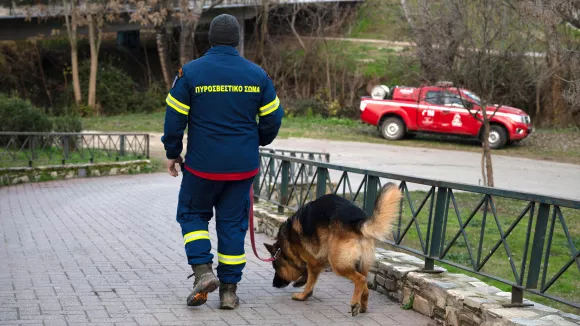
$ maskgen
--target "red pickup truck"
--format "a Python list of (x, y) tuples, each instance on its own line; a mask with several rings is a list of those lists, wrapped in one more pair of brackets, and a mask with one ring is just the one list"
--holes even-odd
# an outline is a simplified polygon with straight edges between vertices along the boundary
[[(481, 139), (483, 124), (471, 114), (476, 113), (481, 119), (481, 103), (480, 98), (469, 90), (445, 86), (402, 87), (396, 85), (392, 90), (385, 86), (381, 85), (374, 87), (370, 96), (361, 97), (360, 109), (362, 121), (378, 127), (384, 139), (393, 140), (402, 139), (405, 135), (420, 132), (465, 136), (473, 138)], [(491, 149), (499, 149), (510, 143), (525, 139), (533, 130), (529, 115), (517, 108), (501, 106), (496, 110), (496, 106), (487, 106), (487, 112), (491, 122), (489, 140)]]

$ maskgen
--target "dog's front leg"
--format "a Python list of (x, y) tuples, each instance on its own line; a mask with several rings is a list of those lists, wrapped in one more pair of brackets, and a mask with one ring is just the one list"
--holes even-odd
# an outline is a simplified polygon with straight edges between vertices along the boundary
[(294, 293), (292, 297), (294, 300), (303, 301), (307, 300), (308, 298), (312, 296), (314, 286), (318, 278), (320, 273), (323, 267), (317, 264), (313, 265), (308, 263), (307, 268), (308, 273), (307, 280), (304, 291), (301, 293)]

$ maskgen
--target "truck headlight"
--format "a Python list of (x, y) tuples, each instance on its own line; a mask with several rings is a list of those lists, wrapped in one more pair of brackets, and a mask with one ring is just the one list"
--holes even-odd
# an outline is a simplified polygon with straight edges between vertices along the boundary
[(508, 114), (508, 116), (512, 121), (520, 123), (528, 124), (530, 123), (530, 119), (528, 115), (524, 115)]

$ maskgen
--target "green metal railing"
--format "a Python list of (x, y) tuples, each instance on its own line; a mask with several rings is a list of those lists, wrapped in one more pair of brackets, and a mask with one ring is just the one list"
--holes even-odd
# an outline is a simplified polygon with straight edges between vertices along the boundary
[(577, 291), (578, 278), (569, 275), (580, 271), (580, 229), (568, 229), (571, 220), (577, 226), (580, 218), (580, 201), (451, 182), (440, 181), (342, 166), (285, 155), (278, 155), (262, 151), (260, 161), (260, 172), (254, 181), (254, 194), (256, 201), (265, 200), (277, 204), (279, 213), (290, 214), (309, 201), (328, 193), (338, 194), (352, 201), (371, 215), (381, 186), (388, 182), (397, 182), (403, 194), (401, 209), (388, 244), (424, 258), (424, 272), (437, 272), (434, 263), (438, 261), (510, 285), (512, 289), (511, 303), (504, 306), (525, 306), (522, 292), (527, 291), (580, 309), (579, 296), (563, 297), (548, 292), (557, 283), (566, 282), (563, 286)]
[(37, 133), (15, 132), (0, 132), (0, 167), (46, 165), (76, 163), (92, 163), (96, 161), (121, 161), (134, 159), (149, 158), (150, 142), (148, 134), (104, 133)]

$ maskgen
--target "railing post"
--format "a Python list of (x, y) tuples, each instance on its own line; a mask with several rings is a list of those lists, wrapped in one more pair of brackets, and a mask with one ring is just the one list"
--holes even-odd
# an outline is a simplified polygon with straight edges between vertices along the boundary
[(364, 209), (368, 216), (371, 216), (373, 213), (375, 204), (377, 197), (378, 191), (379, 178), (375, 176), (371, 176), (367, 175), (366, 187), (365, 191), (364, 202)]
[(326, 184), (328, 177), (328, 169), (319, 167), (318, 170), (317, 176), (316, 191), (316, 198), (320, 198), (326, 194)]
[(32, 167), (34, 161), (37, 160), (36, 144), (37, 140), (36, 141), (36, 136), (32, 135), (31, 135), (29, 139), (30, 139), (31, 157), (31, 159), (29, 163), (29, 166)]
[[(294, 178), (295, 170), (296, 163), (292, 162), (291, 164), (290, 162), (290, 175), (293, 179)], [(296, 153), (291, 151), (290, 156), (295, 158), (296, 157)]]
[(426, 245), (429, 246), (429, 257), (425, 259), (425, 264), (423, 272), (432, 273), (436, 273), (443, 272), (434, 269), (434, 259), (439, 257), (444, 240), (443, 237), (443, 227), (445, 216), (448, 192), (448, 188), (443, 187), (439, 187), (437, 193), (436, 204), (432, 222), (433, 229), (431, 239)]
[[(312, 176), (313, 174), (313, 167), (314, 166), (310, 165), (308, 167), (308, 176)], [(314, 161), (314, 154), (310, 153), (309, 155), (308, 153), (308, 159), (312, 161)]]
[(253, 190), (254, 196), (254, 202), (258, 202), (259, 201), (260, 191), (260, 181), (261, 173), (261, 169), (259, 166), (258, 172), (254, 178), (253, 182), (253, 186), (254, 192)]
[(532, 245), (532, 249), (526, 287), (528, 289), (537, 289), (542, 260), (542, 256), (549, 217), (550, 208), (549, 204), (542, 203), (539, 206)]
[(63, 145), (64, 159), (67, 160), (69, 159), (70, 153), (70, 136), (66, 135), (64, 136), (63, 137)]
[(148, 133), (146, 136), (146, 158), (149, 159), (150, 157), (150, 136)]
[(523, 294), (524, 296), (523, 290), (514, 286), (512, 286), (511, 293), (511, 302), (508, 304), (502, 304), (502, 306), (507, 308), (512, 307), (526, 307), (533, 306), (533, 304), (526, 303), (525, 305), (523, 302)]
[(282, 164), (281, 179), (281, 184), (280, 191), (281, 195), (279, 199), (278, 213), (282, 214), (283, 212), (284, 214), (284, 204), (287, 204), (288, 199), (289, 181), (290, 162), (285, 160), (284, 160), (280, 163)]
[(120, 145), (119, 152), (119, 156), (124, 157), (125, 155), (125, 135), (121, 135), (118, 137), (120, 137), (119, 141)]
[[(277, 182), (277, 180), (272, 180), (276, 177), (275, 160), (271, 157), (270, 156), (269, 163), (271, 163), (269, 169), (269, 183), (272, 184), (272, 182)], [(271, 150), (268, 151), (273, 155), (275, 154), (275, 151), (271, 149)]]

